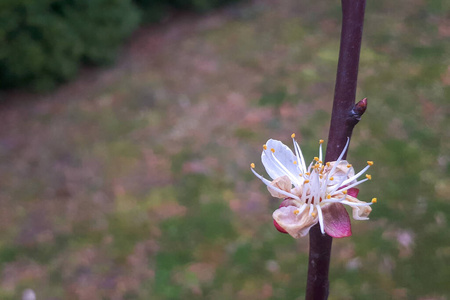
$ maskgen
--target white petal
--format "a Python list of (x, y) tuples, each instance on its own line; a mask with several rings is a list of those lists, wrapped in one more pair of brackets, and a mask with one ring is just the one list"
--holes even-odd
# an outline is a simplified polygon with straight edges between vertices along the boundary
[[(285, 145), (279, 141), (270, 139), (266, 142), (267, 150), (263, 151), (261, 156), (262, 162), (269, 176), (273, 179), (286, 175), (292, 180), (293, 184), (297, 186), (301, 184), (297, 165), (299, 162), (297, 158), (293, 153), (290, 148)], [(272, 153), (271, 149), (276, 150)], [(296, 162), (297, 164), (293, 163)]]

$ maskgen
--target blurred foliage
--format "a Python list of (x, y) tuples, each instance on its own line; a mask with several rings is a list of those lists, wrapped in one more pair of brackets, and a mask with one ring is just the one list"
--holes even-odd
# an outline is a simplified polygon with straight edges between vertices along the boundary
[(45, 91), (54, 88), (57, 84), (72, 78), (83, 63), (87, 64), (102, 65), (112, 63), (116, 56), (119, 47), (138, 25), (141, 20), (148, 22), (161, 20), (172, 9), (182, 9), (200, 11), (204, 11), (233, 0), (193, 0), (189, 1), (139, 0), (47, 0), (40, 1), (19, 0), (4, 0), (0, 4), (0, 89), (4, 88), (27, 87), (36, 91)]
[(147, 23), (161, 20), (172, 10), (176, 9), (181, 10), (189, 10), (199, 12), (204, 12), (216, 7), (232, 2), (240, 1), (238, 0), (132, 0), (136, 5), (141, 8), (143, 16), (143, 22)]
[(137, 26), (139, 19), (138, 11), (130, 1), (114, 0), (46, 0), (42, 1), (14, 0), (6, 0), (0, 4), (0, 69), (0, 88), (26, 86), (39, 91), (51, 89), (58, 83), (73, 77), (82, 62), (100, 64), (112, 62), (121, 43)]

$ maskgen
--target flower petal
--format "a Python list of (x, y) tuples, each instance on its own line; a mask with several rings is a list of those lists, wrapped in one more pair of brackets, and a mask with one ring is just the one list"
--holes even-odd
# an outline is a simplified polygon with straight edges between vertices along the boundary
[(359, 190), (358, 188), (352, 188), (348, 189), (348, 195), (349, 195), (356, 198), (358, 196)]
[(286, 207), (282, 207), (274, 211), (273, 218), (281, 228), (282, 228), (294, 238), (299, 238), (304, 236), (308, 234), (310, 228), (318, 222), (318, 217), (313, 217), (309, 214), (308, 210), (304, 210), (301, 214), (294, 214), (299, 209), (294, 206), (288, 206)]
[[(284, 176), (277, 178), (271, 182), (271, 185), (279, 189), (287, 192), (290, 193), (292, 185), (291, 181), (288, 176), (284, 175)], [(274, 197), (283, 199), (287, 197), (283, 194), (269, 187), (267, 187), (269, 192)]]
[(331, 204), (324, 206), (322, 210), (324, 221), (324, 229), (327, 234), (332, 237), (339, 238), (350, 236), (352, 235), (351, 229), (351, 225), (349, 216), (345, 208), (342, 204), (338, 203), (331, 203)]
[[(359, 206), (348, 204), (352, 207), (353, 213), (353, 219), (358, 220), (366, 220), (370, 219), (368, 217), (372, 209), (369, 205), (357, 205)], [(357, 204), (367, 204), (366, 202), (362, 201), (361, 201), (350, 195), (347, 195), (346, 198), (347, 201), (350, 202)]]
[[(266, 142), (267, 149), (263, 151), (261, 156), (262, 162), (266, 170), (269, 175), (273, 179), (286, 175), (290, 178), (291, 182), (298, 186), (301, 182), (300, 181), (298, 165), (298, 160), (289, 147), (288, 147), (281, 142), (276, 140), (271, 139)], [(271, 152), (273, 148), (274, 152)]]
[(283, 229), (274, 219), (273, 222), (273, 223), (275, 227), (279, 232), (287, 234), (288, 232)]

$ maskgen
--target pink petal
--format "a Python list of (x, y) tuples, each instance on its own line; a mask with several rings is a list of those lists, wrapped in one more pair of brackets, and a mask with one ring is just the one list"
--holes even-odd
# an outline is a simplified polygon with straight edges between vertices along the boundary
[(351, 225), (349, 216), (345, 208), (342, 204), (338, 203), (332, 203), (325, 206), (322, 209), (324, 221), (324, 229), (327, 234), (332, 237), (339, 238), (350, 236), (352, 235), (351, 229)]
[[(279, 207), (284, 207), (291, 206), (293, 202), (293, 200), (289, 198), (285, 198), (281, 203)], [(281, 227), (274, 219), (273, 222), (273, 223), (276, 228), (279, 232), (287, 234), (288, 232)]]
[(293, 237), (297, 239), (307, 235), (311, 227), (318, 223), (318, 216), (314, 217), (309, 214), (309, 210), (305, 210), (301, 213), (297, 212), (299, 207), (293, 206), (288, 206), (286, 207), (282, 207), (274, 211), (272, 215), (273, 218), (278, 224), (281, 227), (289, 234)]
[(349, 189), (348, 190), (348, 195), (352, 196), (353, 197), (357, 198), (359, 191), (359, 189), (357, 188), (351, 188)]
[(283, 207), (294, 206), (295, 206), (294, 201), (293, 199), (289, 198), (285, 198), (280, 204), (279, 208)]
[(286, 232), (274, 219), (273, 222), (273, 223), (276, 228), (279, 232), (287, 234), (287, 230)]

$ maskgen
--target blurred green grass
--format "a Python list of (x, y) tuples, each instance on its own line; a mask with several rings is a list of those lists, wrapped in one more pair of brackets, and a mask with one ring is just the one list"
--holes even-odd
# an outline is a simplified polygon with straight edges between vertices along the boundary
[[(115, 67), (92, 75), (98, 80), (82, 79), (36, 101), (16, 102), (14, 94), (0, 112), (3, 123), (0, 129), (0, 299), (18, 299), (25, 288), (35, 289), (39, 299), (303, 299), (306, 279), (308, 239), (296, 241), (272, 228), (271, 214), (277, 203), (249, 171), (249, 163), (255, 162), (259, 171), (263, 170), (259, 158), (261, 145), (270, 137), (289, 143), (289, 135), (296, 131), (307, 158), (315, 156), (318, 139), (327, 137), (337, 58), (340, 17), (340, 3), (319, 2), (309, 3), (288, 0), (281, 2), (259, 1), (236, 6), (196, 19), (187, 18), (143, 33), (131, 44), (124, 60)], [(368, 222), (353, 222), (353, 237), (334, 241), (330, 299), (447, 299), (450, 295), (448, 262), (450, 255), (449, 155), (450, 43), (449, 6), (443, 1), (402, 1), (368, 2), (361, 59), (358, 98), (369, 97), (369, 110), (355, 130), (348, 158), (356, 168), (362, 168), (367, 160), (374, 160), (373, 180), (361, 188), (361, 199), (379, 198)]]

